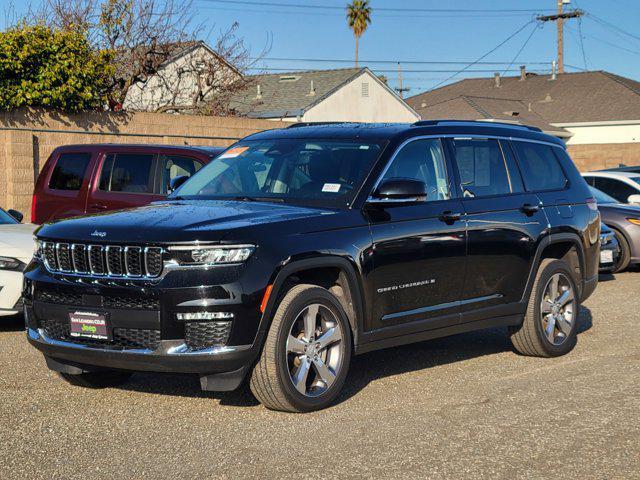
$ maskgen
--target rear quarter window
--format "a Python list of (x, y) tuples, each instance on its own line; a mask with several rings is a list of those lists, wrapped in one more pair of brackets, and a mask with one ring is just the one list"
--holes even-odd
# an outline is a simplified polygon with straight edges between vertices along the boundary
[(551, 146), (543, 144), (523, 141), (513, 141), (512, 144), (516, 153), (522, 172), (524, 184), (528, 191), (538, 191), (564, 189), (567, 184), (567, 179)]
[(63, 153), (57, 160), (48, 185), (50, 189), (58, 190), (75, 191), (80, 190), (92, 155), (88, 153)]

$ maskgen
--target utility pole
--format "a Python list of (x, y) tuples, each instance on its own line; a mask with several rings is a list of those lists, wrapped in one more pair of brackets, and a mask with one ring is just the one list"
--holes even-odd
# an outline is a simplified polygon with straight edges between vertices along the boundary
[(578, 9), (566, 12), (563, 11), (564, 3), (569, 4), (571, 0), (557, 0), (557, 14), (554, 15), (538, 16), (537, 20), (542, 22), (553, 21), (557, 21), (557, 53), (558, 73), (564, 73), (563, 36), (563, 23), (565, 19), (576, 18), (581, 17), (585, 13)]
[(409, 92), (411, 88), (405, 87), (407, 88), (403, 88), (402, 78), (402, 74), (401, 65), (399, 61), (398, 63), (398, 85), (399, 86), (394, 89), (399, 93), (400, 98), (404, 98), (403, 97), (404, 92)]

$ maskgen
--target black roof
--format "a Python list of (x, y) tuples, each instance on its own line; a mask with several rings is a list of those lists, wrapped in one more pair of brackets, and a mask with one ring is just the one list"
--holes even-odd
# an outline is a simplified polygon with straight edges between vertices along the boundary
[(443, 120), (441, 121), (421, 121), (413, 124), (405, 123), (390, 123), (386, 124), (366, 123), (326, 123), (293, 125), (283, 129), (268, 130), (251, 135), (246, 138), (253, 140), (279, 138), (306, 138), (329, 139), (357, 139), (375, 141), (387, 140), (399, 137), (408, 137), (422, 135), (446, 135), (450, 134), (459, 135), (483, 135), (522, 138), (537, 140), (564, 146), (564, 142), (556, 137), (541, 132), (539, 128), (515, 124), (481, 121), (469, 121)]

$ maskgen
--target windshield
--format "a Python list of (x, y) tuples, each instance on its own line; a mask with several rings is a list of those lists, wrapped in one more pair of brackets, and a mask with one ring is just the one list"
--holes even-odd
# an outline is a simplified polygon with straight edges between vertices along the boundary
[(0, 224), (14, 224), (19, 223), (19, 222), (6, 212), (4, 210), (0, 209)]
[(168, 198), (257, 200), (296, 203), (315, 206), (344, 207), (351, 202), (359, 186), (372, 167), (382, 148), (381, 144), (364, 142), (338, 140), (286, 139), (270, 139), (241, 142), (214, 159)]
[(603, 192), (591, 186), (589, 187), (593, 196), (596, 200), (598, 204), (606, 204), (619, 203), (617, 200)]

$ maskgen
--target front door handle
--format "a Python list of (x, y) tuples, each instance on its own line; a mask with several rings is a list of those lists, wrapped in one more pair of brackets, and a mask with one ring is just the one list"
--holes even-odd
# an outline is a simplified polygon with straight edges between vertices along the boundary
[(529, 216), (531, 216), (536, 213), (540, 210), (540, 206), (527, 203), (523, 204), (519, 210)]
[(451, 211), (445, 211), (440, 214), (439, 219), (445, 223), (450, 225), (461, 219), (461, 213), (455, 213)]
[(99, 210), (105, 210), (109, 207), (107, 205), (101, 204), (91, 204), (90, 207)]

